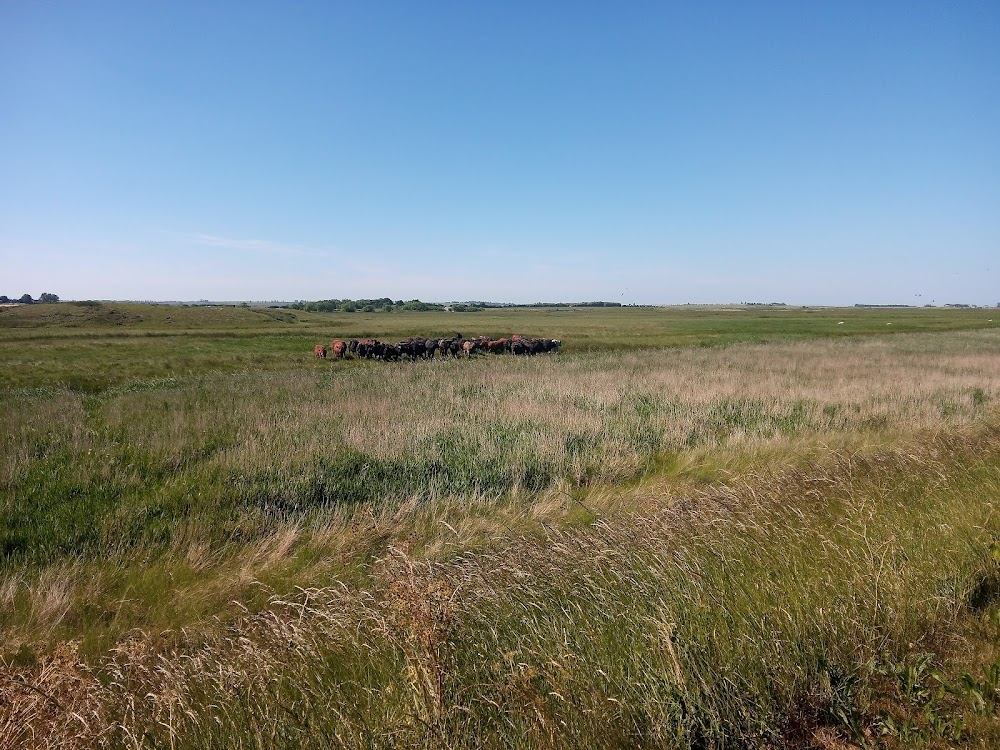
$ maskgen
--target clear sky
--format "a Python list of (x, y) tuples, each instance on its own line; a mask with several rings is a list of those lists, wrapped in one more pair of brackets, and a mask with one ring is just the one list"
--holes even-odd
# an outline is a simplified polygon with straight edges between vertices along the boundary
[(0, 2), (0, 294), (51, 292), (68, 299), (307, 299), (363, 297), (514, 301), (593, 300), (650, 303), (781, 301), (797, 304), (1000, 302), (1000, 4), (996, 0), (720, 2), (320, 2), (103, 2)]

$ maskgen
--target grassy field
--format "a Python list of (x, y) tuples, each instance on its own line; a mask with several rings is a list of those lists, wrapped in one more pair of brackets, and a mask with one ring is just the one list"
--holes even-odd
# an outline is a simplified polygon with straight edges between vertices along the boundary
[(139, 380), (250, 370), (280, 370), (298, 368), (312, 355), (312, 345), (338, 339), (379, 337), (391, 341), (413, 336), (442, 337), (454, 334), (504, 336), (516, 333), (564, 339), (566, 353), (720, 345), (896, 333), (987, 329), (1000, 326), (1000, 311), (988, 309), (734, 308), (701, 307), (649, 308), (518, 308), (489, 310), (478, 313), (435, 313), (327, 314), (262, 308), (189, 307), (111, 303), (89, 305), (62, 303), (0, 308), (0, 389), (10, 390), (60, 386), (90, 393)]
[[(322, 314), (275, 310), (62, 303), (0, 309), (0, 630), (3, 635), (0, 746), (275, 747), (697, 747), (997, 746), (1000, 693), (1000, 317), (995, 310), (736, 308), (511, 309), (471, 313)], [(523, 334), (563, 338), (561, 355), (393, 363), (316, 361), (311, 345), (334, 338), (454, 334)]]

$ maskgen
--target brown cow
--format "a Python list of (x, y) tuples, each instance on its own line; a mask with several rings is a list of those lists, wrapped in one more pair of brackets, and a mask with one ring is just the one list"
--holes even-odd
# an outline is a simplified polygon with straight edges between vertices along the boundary
[(314, 345), (314, 354), (317, 358), (321, 358), (326, 359), (327, 355), (327, 349), (325, 345), (321, 344)]
[(347, 344), (341, 340), (333, 340), (330, 346), (330, 350), (335, 358), (339, 359), (343, 359), (347, 349)]

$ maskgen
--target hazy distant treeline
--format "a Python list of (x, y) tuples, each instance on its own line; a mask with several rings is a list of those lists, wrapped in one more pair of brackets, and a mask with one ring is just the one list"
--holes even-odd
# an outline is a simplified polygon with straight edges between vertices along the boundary
[(12, 299), (4, 295), (0, 295), (0, 304), (20, 303), (25, 304), (32, 304), (36, 302), (45, 303), (52, 303), (60, 301), (58, 295), (45, 292), (41, 294), (37, 301), (29, 294), (25, 294), (18, 298)]
[(297, 302), (289, 306), (294, 309), (315, 312), (391, 312), (396, 310), (411, 311), (440, 311), (449, 310), (457, 312), (473, 312), (481, 310), (484, 306), (473, 303), (448, 305), (437, 303), (427, 303), (416, 299), (408, 301), (398, 300), (394, 301), (389, 298), (379, 298), (377, 299), (333, 299), (308, 302)]
[(600, 301), (567, 303), (545, 302), (517, 305), (506, 303), (484, 302), (480, 301), (448, 304), (423, 302), (416, 299), (408, 301), (396, 300), (386, 297), (374, 299), (334, 299), (292, 303), (290, 307), (294, 309), (315, 312), (391, 312), (396, 310), (409, 311), (433, 311), (476, 312), (488, 308), (525, 307), (530, 308), (563, 307), (622, 307), (621, 303)]

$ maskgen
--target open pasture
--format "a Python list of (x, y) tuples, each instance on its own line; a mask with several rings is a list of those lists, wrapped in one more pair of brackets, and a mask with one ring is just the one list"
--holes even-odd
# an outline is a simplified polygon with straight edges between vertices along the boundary
[(332, 338), (401, 340), (411, 336), (448, 337), (453, 335), (502, 337), (513, 334), (562, 339), (564, 353), (723, 345), (801, 339), (986, 329), (1000, 326), (1000, 311), (985, 309), (897, 308), (733, 308), (692, 306), (665, 308), (494, 308), (477, 313), (398, 312), (377, 314), (317, 313), (268, 308), (192, 307), (124, 303), (74, 304), (0, 307), (0, 391), (59, 386), (90, 393), (139, 380), (231, 372), (293, 369), (301, 367), (317, 343), (329, 344)]
[[(295, 313), (294, 321), (243, 308), (165, 308), (114, 304), (125, 320), (105, 320), (102, 308), (0, 314), (0, 496), (0, 624), (9, 683), (4, 689), (8, 736), (22, 739), (43, 728), (66, 746), (129, 743), (150, 747), (326, 747), (335, 735), (343, 746), (560, 747), (814, 746), (881, 734), (891, 746), (997, 736), (995, 723), (968, 690), (914, 704), (911, 691), (930, 689), (927, 674), (897, 680), (930, 652), (943, 679), (987, 684), (1000, 615), (994, 590), (999, 579), (1000, 331), (991, 310), (577, 309), (364, 315)], [(385, 363), (317, 361), (311, 346), (331, 338), (452, 334), (523, 334), (563, 338), (558, 356)]]

